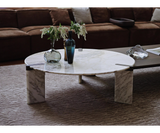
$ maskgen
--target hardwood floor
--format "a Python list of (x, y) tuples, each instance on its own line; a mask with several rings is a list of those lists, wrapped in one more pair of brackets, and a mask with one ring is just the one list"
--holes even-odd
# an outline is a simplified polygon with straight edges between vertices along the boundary
[(24, 64), (24, 60), (18, 60), (16, 61), (12, 61), (4, 62), (0, 62), (0, 66), (12, 65), (23, 64)]

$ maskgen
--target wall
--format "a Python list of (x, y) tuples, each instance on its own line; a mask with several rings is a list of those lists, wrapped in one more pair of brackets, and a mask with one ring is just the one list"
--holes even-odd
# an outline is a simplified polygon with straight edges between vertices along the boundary
[(58, 6), (56, 5), (0, 5), (0, 9), (12, 9), (25, 8), (55, 8)]
[(90, 8), (147, 8), (147, 9), (152, 8), (155, 9), (153, 8), (159, 7), (160, 9), (160, 5), (89, 5)]
[(23, 8), (23, 5), (0, 5), (0, 9), (12, 9)]
[(23, 5), (23, 8), (56, 8), (58, 6), (56, 5)]
[[(71, 5), (0, 5), (0, 9), (10, 9), (25, 8), (70, 8), (73, 6)], [(160, 5), (89, 5), (90, 8), (148, 8), (152, 7), (153, 9), (158, 7), (159, 9), (160, 7)]]

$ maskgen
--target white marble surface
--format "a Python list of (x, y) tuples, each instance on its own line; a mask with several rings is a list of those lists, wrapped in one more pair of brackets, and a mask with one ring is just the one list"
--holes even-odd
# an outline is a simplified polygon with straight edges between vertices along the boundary
[[(60, 74), (77, 75), (93, 75), (110, 73), (114, 72), (128, 69), (130, 65), (131, 66), (133, 66), (135, 62), (134, 59), (126, 55), (121, 53), (104, 50), (84, 49), (82, 50), (84, 51), (78, 51), (78, 49), (75, 50), (75, 52), (73, 64), (68, 64), (68, 62), (63, 60), (64, 55), (64, 51), (62, 48), (61, 50), (57, 50), (61, 53), (62, 58), (59, 63), (45, 63), (44, 58), (44, 52), (37, 53), (30, 56), (25, 59), (25, 64), (27, 65), (36, 64), (38, 65), (32, 65), (31, 68), (45, 72), (48, 72)], [(129, 66), (125, 66), (117, 65), (115, 64), (122, 64), (129, 65)], [(43, 64), (38, 64), (41, 63)]]
[(124, 71), (115, 72), (115, 89), (114, 98), (115, 102), (125, 103), (130, 104), (132, 103), (132, 99), (133, 87), (133, 71), (126, 71), (128, 70)]
[(40, 71), (36, 70), (28, 70), (30, 71), (26, 71), (27, 88), (27, 103), (30, 104), (42, 102), (46, 101), (45, 100), (45, 72)]

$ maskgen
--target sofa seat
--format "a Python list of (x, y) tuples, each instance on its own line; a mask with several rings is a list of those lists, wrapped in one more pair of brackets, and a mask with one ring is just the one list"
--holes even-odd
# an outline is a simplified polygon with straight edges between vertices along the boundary
[(26, 32), (22, 31), (17, 28), (10, 28), (12, 29), (9, 28), (5, 29), (7, 28), (3, 29), (5, 28), (1, 29), (0, 27), (0, 38), (4, 38), (13, 37), (24, 36), (28, 36), (28, 34)]
[(137, 21), (134, 26), (135, 27), (129, 28), (130, 32), (130, 41), (129, 45), (132, 46), (139, 44), (142, 45), (157, 44), (160, 42), (160, 27), (157, 25), (153, 23), (149, 22), (145, 22), (141, 23), (143, 22), (139, 23)]
[(127, 46), (127, 45), (129, 41), (129, 30), (124, 28), (122, 28), (118, 26), (111, 23), (107, 23), (104, 25), (103, 23), (102, 25), (98, 24), (91, 26), (86, 26), (86, 29), (88, 33), (87, 35), (87, 39), (84, 43), (83, 47), (88, 48), (95, 48), (100, 49), (107, 48), (111, 48)]
[(42, 25), (40, 26), (29, 26), (21, 28), (22, 31), (24, 31), (30, 35), (37, 35), (41, 34), (41, 31), (40, 30), (44, 28), (48, 28), (52, 25)]
[(25, 32), (30, 36), (31, 50), (31, 54), (46, 50), (50, 49), (50, 41), (46, 39), (49, 37), (45, 36), (44, 36), (42, 40), (41, 35), (42, 32), (40, 30), (44, 28), (48, 28), (52, 25), (42, 25), (40, 26), (29, 26), (21, 28), (21, 30)]
[(160, 22), (153, 22), (154, 24), (160, 27)]
[(7, 30), (18, 30), (18, 28), (8, 27), (2, 27), (1, 26), (0, 31)]
[(85, 24), (86, 27), (99, 26), (100, 26), (113, 25), (112, 23), (94, 23), (90, 24)]
[(30, 37), (27, 33), (16, 28), (0, 28), (0, 46), (1, 50), (0, 55), (0, 61), (8, 61), (18, 59), (23, 59), (27, 56), (30, 55)]

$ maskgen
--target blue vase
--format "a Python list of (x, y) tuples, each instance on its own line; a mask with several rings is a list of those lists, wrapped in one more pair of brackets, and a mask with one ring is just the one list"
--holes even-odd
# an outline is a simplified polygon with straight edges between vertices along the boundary
[(76, 40), (72, 39), (72, 31), (69, 31), (69, 38), (66, 40), (65, 45), (66, 50), (67, 58), (68, 63), (71, 64), (73, 63), (75, 48), (76, 44), (75, 46), (75, 41)]

